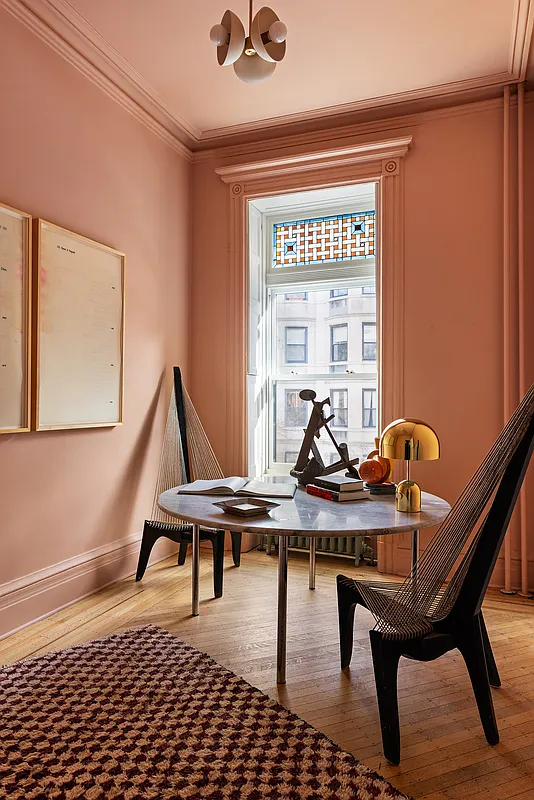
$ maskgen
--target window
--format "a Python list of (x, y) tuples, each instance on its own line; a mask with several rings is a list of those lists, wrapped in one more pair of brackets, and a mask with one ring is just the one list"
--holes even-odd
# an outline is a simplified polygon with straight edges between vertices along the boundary
[(362, 289), (362, 295), (375, 295), (376, 293), (376, 289), (375, 285), (371, 285), (367, 286), (363, 286)]
[(339, 427), (348, 428), (348, 389), (330, 389), (331, 411), (336, 415), (331, 424), (334, 427)]
[(377, 428), (377, 390), (373, 388), (364, 388), (362, 391), (362, 428)]
[(277, 223), (273, 225), (273, 268), (279, 268), (355, 260), (374, 257), (375, 253), (375, 211), (367, 211)]
[(306, 364), (308, 359), (308, 331), (307, 327), (285, 327), (285, 361), (289, 364)]
[(330, 292), (330, 309), (332, 310), (337, 309), (338, 314), (341, 310), (347, 310), (347, 303), (348, 289), (331, 289)]
[(285, 423), (286, 427), (305, 427), (307, 424), (307, 416), (306, 401), (302, 400), (299, 395), (299, 390), (286, 390), (285, 395)]
[[(302, 389), (313, 389), (319, 401), (329, 397), (335, 438), (346, 442), (351, 458), (364, 459), (372, 449), (376, 428), (362, 429), (362, 389), (378, 386), (377, 361), (362, 361), (362, 322), (376, 322), (375, 307), (380, 292), (376, 277), (376, 296), (372, 294), (376, 276), (377, 218), (373, 203), (377, 185), (374, 181), (341, 191), (335, 187), (319, 194), (282, 196), (274, 202), (254, 201), (248, 202), (248, 305), (247, 436), (249, 475), (287, 475), (295, 463), (311, 411), (311, 404), (297, 397)], [(323, 435), (317, 444), (325, 464), (339, 459), (330, 438)]]
[(298, 455), (299, 453), (295, 451), (286, 451), (284, 455), (284, 463), (295, 465), (297, 461)]
[(348, 324), (342, 324), (340, 325), (335, 325), (330, 327), (330, 362), (346, 362), (348, 359)]
[(376, 361), (376, 323), (362, 323), (362, 359), (365, 361)]

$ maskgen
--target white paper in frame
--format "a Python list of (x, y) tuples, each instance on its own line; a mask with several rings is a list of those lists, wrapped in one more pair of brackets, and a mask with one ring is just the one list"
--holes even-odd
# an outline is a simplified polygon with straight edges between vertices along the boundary
[(114, 426), (123, 422), (124, 281), (125, 259), (124, 254), (41, 219), (34, 221), (34, 374), (33, 429), (46, 430)]
[(0, 205), (0, 433), (16, 433), (30, 430), (30, 373), (31, 339), (30, 323), (31, 307), (31, 216), (10, 206)]

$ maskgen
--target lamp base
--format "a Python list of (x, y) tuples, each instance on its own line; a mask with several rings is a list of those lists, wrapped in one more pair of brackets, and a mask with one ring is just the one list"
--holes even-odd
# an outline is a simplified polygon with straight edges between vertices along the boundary
[(400, 512), (415, 513), (421, 511), (421, 490), (418, 484), (410, 480), (404, 480), (397, 484), (396, 493), (396, 510)]

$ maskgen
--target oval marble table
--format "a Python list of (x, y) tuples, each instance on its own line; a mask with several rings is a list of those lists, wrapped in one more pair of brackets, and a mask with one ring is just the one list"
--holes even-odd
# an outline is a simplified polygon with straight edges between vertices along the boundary
[(441, 523), (450, 510), (449, 504), (441, 498), (422, 492), (422, 512), (409, 514), (395, 511), (394, 496), (374, 496), (362, 501), (337, 503), (307, 494), (302, 488), (298, 487), (293, 500), (276, 499), (280, 505), (267, 515), (256, 517), (243, 517), (228, 514), (212, 504), (223, 498), (203, 495), (180, 495), (177, 487), (160, 494), (158, 506), (167, 513), (179, 519), (193, 524), (192, 585), (192, 615), (199, 615), (199, 530), (200, 526), (279, 537), (277, 665), (277, 683), (285, 683), (287, 599), (287, 572), (288, 536), (310, 536), (310, 588), (313, 588), (311, 579), (314, 566), (315, 540), (319, 537), (385, 535), (403, 532), (412, 532), (412, 564), (418, 559), (418, 531)]

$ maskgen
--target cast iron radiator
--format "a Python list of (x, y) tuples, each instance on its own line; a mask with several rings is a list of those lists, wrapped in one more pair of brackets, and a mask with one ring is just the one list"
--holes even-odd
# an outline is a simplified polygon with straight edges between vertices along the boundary
[[(354, 559), (356, 565), (358, 565), (364, 556), (372, 563), (375, 561), (375, 554), (373, 548), (364, 541), (364, 537), (317, 537), (316, 553), (323, 553), (331, 555), (342, 556)], [(309, 537), (304, 537), (294, 536), (289, 538), (289, 546), (292, 549), (309, 551)], [(260, 548), (266, 549), (269, 554), (273, 545), (277, 543), (278, 536), (264, 536)]]

